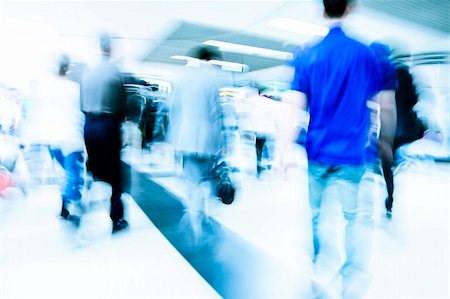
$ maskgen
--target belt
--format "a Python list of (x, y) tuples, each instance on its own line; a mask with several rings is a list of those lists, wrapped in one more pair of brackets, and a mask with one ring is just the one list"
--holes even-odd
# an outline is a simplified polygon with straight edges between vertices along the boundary
[(85, 114), (87, 118), (92, 119), (103, 119), (112, 118), (116, 118), (117, 116), (116, 114), (108, 113), (96, 113), (86, 112)]

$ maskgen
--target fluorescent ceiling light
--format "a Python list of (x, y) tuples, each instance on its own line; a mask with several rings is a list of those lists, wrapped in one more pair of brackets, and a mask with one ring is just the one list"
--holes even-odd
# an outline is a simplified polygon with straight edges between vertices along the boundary
[[(216, 60), (209, 60), (208, 63), (215, 65), (221, 66), (222, 70), (238, 72), (246, 72), (249, 70), (249, 66), (245, 64), (236, 63), (232, 62)], [(179, 60), (192, 61), (199, 60), (197, 59), (192, 57), (180, 55), (175, 55), (170, 57), (170, 58)]]
[(237, 53), (265, 57), (282, 60), (288, 60), (292, 59), (292, 53), (281, 51), (264, 48), (256, 47), (245, 45), (226, 42), (213, 40), (208, 40), (202, 43), (204, 44), (217, 47), (220, 51)]
[(225, 70), (239, 72), (245, 72), (249, 70), (249, 66), (245, 64), (236, 63), (232, 62), (216, 60), (210, 60), (209, 63), (216, 65), (220, 65), (224, 71)]
[(318, 25), (297, 20), (288, 18), (275, 18), (267, 23), (267, 25), (278, 28), (301, 34), (310, 35), (327, 36), (329, 29), (325, 26)]
[(180, 55), (175, 55), (170, 57), (171, 59), (182, 60), (190, 61), (195, 60), (199, 60), (197, 59), (192, 57)]

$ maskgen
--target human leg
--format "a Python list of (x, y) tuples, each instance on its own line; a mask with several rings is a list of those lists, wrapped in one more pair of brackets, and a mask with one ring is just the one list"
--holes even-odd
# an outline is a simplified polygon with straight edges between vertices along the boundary
[(103, 134), (102, 145), (105, 160), (104, 170), (105, 168), (105, 181), (109, 183), (112, 188), (110, 217), (113, 223), (113, 232), (116, 232), (125, 228), (129, 225), (124, 218), (124, 206), (121, 198), (123, 191), (123, 181), (120, 156), (121, 148), (120, 121), (114, 118), (105, 121), (104, 126), (108, 133)]
[(312, 222), (313, 249), (313, 261), (314, 263), (320, 251), (320, 243), (318, 231), (320, 212), (322, 201), (323, 194), (326, 184), (326, 176), (327, 168), (319, 164), (313, 162), (309, 162), (308, 167), (309, 198), (310, 208), (311, 208)]
[(257, 173), (258, 177), (260, 173), (263, 169), (262, 164), (262, 158), (265, 142), (266, 144), (266, 138), (262, 137), (256, 137), (255, 145), (256, 149), (257, 165)]
[(334, 192), (341, 202), (343, 214), (346, 221), (345, 234), (345, 248), (346, 260), (340, 271), (342, 278), (342, 295), (344, 299), (359, 298), (363, 295), (368, 286), (370, 278), (368, 271), (368, 265), (370, 260), (373, 220), (372, 222), (373, 206), (373, 190), (374, 184), (373, 177), (371, 172), (367, 172), (363, 182), (360, 184), (362, 176), (365, 168), (361, 167), (344, 166), (330, 179), (330, 183), (337, 192)]
[(66, 184), (64, 191), (64, 197), (72, 206), (72, 220), (78, 221), (82, 213), (81, 200), (82, 194), (82, 190), (84, 183), (83, 173), (84, 165), (84, 161), (83, 152), (78, 151), (68, 154), (65, 158)]
[[(62, 202), (60, 216), (65, 219), (69, 219), (68, 218), (70, 214), (68, 208), (70, 202), (70, 198), (66, 198), (64, 189), (65, 190), (67, 183), (66, 181), (61, 189), (61, 196)], [(65, 158), (60, 148), (50, 148), (50, 154), (53, 160), (57, 160), (55, 161), (63, 168), (67, 176), (67, 172), (65, 162)]]
[(205, 208), (207, 196), (205, 198), (205, 193), (203, 189), (203, 183), (208, 180), (211, 166), (212, 160), (207, 157), (199, 157), (195, 155), (183, 155), (183, 173), (188, 189), (188, 202), (187, 204), (186, 215), (193, 230), (194, 236), (197, 239), (201, 234), (203, 221), (206, 216)]
[(392, 211), (393, 201), (394, 201), (393, 197), (394, 187), (393, 170), (392, 172), (393, 163), (390, 161), (386, 159), (382, 159), (382, 163), (383, 175), (386, 183), (387, 193), (387, 197), (385, 201), (385, 206), (388, 217)]

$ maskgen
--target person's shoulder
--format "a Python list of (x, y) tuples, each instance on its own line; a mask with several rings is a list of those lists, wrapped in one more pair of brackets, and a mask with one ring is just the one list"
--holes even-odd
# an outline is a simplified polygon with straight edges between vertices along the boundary
[(365, 42), (363, 42), (363, 38), (352, 32), (347, 33), (347, 30), (345, 30), (341, 28), (340, 31), (341, 29), (342, 34), (337, 35), (339, 36), (338, 40), (334, 39), (333, 40), (334, 43), (339, 43), (340, 46), (344, 46), (344, 44), (347, 48), (351, 48), (355, 50), (360, 51), (367, 54), (368, 55), (372, 55), (372, 51), (373, 52)]
[(80, 90), (80, 86), (78, 83), (71, 80), (67, 78), (59, 77), (55, 77), (53, 81), (52, 82), (53, 88), (57, 89), (60, 93), (67, 95), (72, 94), (78, 94)]
[(64, 83), (64, 79), (56, 75), (50, 74), (52, 75), (45, 75), (41, 78), (40, 79), (37, 85), (39, 91), (46, 93), (51, 89), (55, 89), (59, 90), (64, 88), (65, 84)]
[(288, 64), (294, 67), (298, 65), (303, 65), (308, 61), (309, 61), (314, 52), (317, 51), (318, 45), (321, 42), (313, 42), (315, 43), (310, 43), (306, 44), (302, 47), (299, 47), (294, 50), (292, 60)]
[(351, 36), (346, 36), (347, 42), (351, 47), (360, 52), (366, 55), (371, 57), (375, 57), (374, 53), (373, 52), (368, 45), (363, 42), (355, 37)]
[(64, 81), (64, 83), (67, 87), (73, 89), (71, 90), (76, 90), (80, 89), (80, 84), (77, 82), (71, 80), (67, 78), (65, 78)]
[(395, 66), (397, 72), (402, 73), (410, 73), (410, 69), (409, 66), (408, 66), (404, 64), (400, 63)]
[(111, 61), (105, 61), (102, 65), (103, 68), (106, 73), (115, 74), (113, 75), (118, 75), (122, 76), (122, 74), (120, 71), (120, 70), (119, 66), (115, 63)]

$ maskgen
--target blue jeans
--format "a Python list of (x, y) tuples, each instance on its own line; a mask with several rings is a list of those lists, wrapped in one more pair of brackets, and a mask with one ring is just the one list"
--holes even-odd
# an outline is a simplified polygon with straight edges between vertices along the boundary
[(325, 241), (329, 239), (331, 232), (325, 230), (319, 234), (319, 225), (322, 220), (321, 215), (322, 203), (336, 201), (340, 204), (346, 222), (344, 243), (346, 258), (344, 265), (339, 269), (343, 279), (343, 298), (354, 298), (349, 296), (345, 296), (346, 290), (352, 288), (355, 284), (357, 279), (367, 276), (367, 267), (369, 256), (368, 244), (366, 239), (371, 240), (372, 222), (371, 208), (373, 200), (373, 194), (368, 193), (371, 189), (373, 185), (369, 179), (368, 183), (360, 184), (365, 170), (365, 166), (341, 165), (335, 166), (320, 164), (315, 162), (309, 161), (308, 167), (309, 179), (309, 199), (312, 215), (313, 244), (314, 248), (314, 262), (316, 262), (319, 254), (331, 260), (336, 261), (337, 255), (337, 248), (333, 248), (337, 244), (329, 244)]
[(79, 151), (73, 152), (65, 156), (61, 150), (62, 149), (51, 149), (50, 152), (53, 158), (62, 166), (65, 171), (66, 179), (64, 187), (62, 191), (62, 199), (64, 202), (79, 201), (82, 196), (82, 190), (84, 183), (83, 173), (84, 167), (84, 161), (83, 152)]

